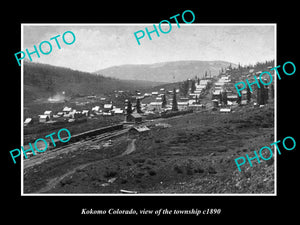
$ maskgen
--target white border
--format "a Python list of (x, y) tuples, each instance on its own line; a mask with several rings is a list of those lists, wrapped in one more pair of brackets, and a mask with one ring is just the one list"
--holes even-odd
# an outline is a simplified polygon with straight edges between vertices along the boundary
[[(274, 193), (268, 194), (263, 194), (256, 193), (252, 194), (246, 193), (232, 193), (228, 194), (224, 193), (208, 194), (184, 194), (180, 193), (168, 194), (163, 193), (163, 194), (123, 194), (102, 194), (96, 193), (80, 194), (69, 193), (65, 194), (37, 193), (29, 193), (24, 194), (24, 186), (23, 179), (24, 181), (23, 166), (23, 157), (21, 157), (21, 196), (133, 196), (137, 197), (144, 196), (277, 196), (277, 152), (274, 145), (275, 158), (274, 156)], [(91, 23), (67, 23), (50, 23), (52, 24), (44, 23), (21, 23), (21, 49), (24, 49), (23, 40), (24, 31), (23, 27), (24, 25), (31, 26), (91, 26), (148, 26), (148, 25), (152, 26), (154, 24), (146, 23), (129, 23), (125, 24), (113, 23)], [(274, 31), (275, 67), (277, 64), (277, 23), (228, 23), (224, 24), (216, 23), (193, 23), (191, 24), (180, 24), (180, 26), (274, 26)], [(24, 114), (23, 116), (24, 109), (24, 105), (23, 98), (24, 100), (23, 85), (24, 87), (23, 79), (24, 79), (23, 75), (24, 69), (22, 60), (21, 65), (21, 146), (23, 146), (24, 135), (23, 131), (24, 127), (23, 128)], [(274, 130), (274, 142), (277, 141), (277, 76), (275, 76), (275, 80), (274, 113), (274, 119), (275, 123)]]
[[(24, 97), (24, 78), (23, 74), (24, 72), (23, 61), (21, 61), (21, 146), (24, 146), (24, 123), (23, 125), (24, 118), (24, 114), (23, 116), (24, 110), (24, 101), (23, 103)], [(24, 156), (23, 158), (21, 153), (21, 196), (27, 195), (25, 194), (24, 193), (24, 185), (23, 180), (24, 182), (24, 176), (23, 171), (24, 173), (23, 164), (23, 160)], [(23, 39), (24, 33), (23, 24), (21, 24), (21, 49), (25, 49), (24, 48), (23, 42), (24, 43)]]

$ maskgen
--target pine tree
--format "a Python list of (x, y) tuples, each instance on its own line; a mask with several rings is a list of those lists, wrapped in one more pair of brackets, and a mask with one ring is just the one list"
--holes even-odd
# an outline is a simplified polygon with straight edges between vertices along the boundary
[(265, 87), (264, 90), (265, 93), (264, 94), (265, 101), (264, 102), (266, 105), (268, 103), (269, 95), (269, 91), (268, 87)]
[(136, 105), (136, 109), (137, 113), (142, 113), (140, 100), (141, 99), (137, 98)]
[(195, 87), (196, 83), (195, 85), (195, 80), (192, 80), (191, 85), (191, 93), (195, 93), (194, 92), (196, 89), (196, 85)]
[(165, 94), (162, 96), (162, 108), (166, 108), (167, 102)]
[(223, 93), (222, 100), (225, 106), (227, 106), (227, 93), (225, 90)]
[(259, 87), (257, 90), (257, 104), (260, 105), (261, 103), (261, 90)]
[(247, 104), (249, 104), (251, 100), (251, 92), (249, 86), (247, 86)]
[(128, 115), (132, 114), (133, 110), (132, 109), (132, 105), (130, 101), (128, 99), (127, 106), (127, 110), (126, 108), (127, 115)]
[(179, 88), (181, 93), (182, 93), (183, 96), (186, 96), (188, 92), (188, 81), (183, 81), (180, 86)]
[(260, 88), (257, 89), (257, 102), (259, 105), (263, 105), (266, 104), (266, 92), (263, 84), (262, 86), (261, 84)]
[(238, 93), (237, 96), (237, 103), (240, 105), (241, 104), (242, 96), (241, 97)]
[(219, 96), (220, 104), (222, 105), (223, 100), (222, 96), (222, 92), (220, 92)]
[(174, 87), (173, 94), (172, 107), (172, 111), (178, 111), (178, 107), (176, 95), (176, 90)]

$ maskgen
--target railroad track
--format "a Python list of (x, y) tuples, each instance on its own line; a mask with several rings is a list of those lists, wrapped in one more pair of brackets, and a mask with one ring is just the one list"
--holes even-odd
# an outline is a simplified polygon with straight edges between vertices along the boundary
[(23, 159), (23, 168), (26, 169), (44, 162), (48, 160), (56, 157), (60, 155), (61, 154), (63, 154), (78, 150), (81, 147), (88, 144), (92, 144), (94, 143), (96, 144), (102, 141), (122, 135), (128, 132), (129, 128), (125, 128), (125, 129), (114, 131), (112, 131), (90, 137), (59, 147), (55, 147), (51, 149), (48, 149), (43, 153), (38, 154), (27, 159)]

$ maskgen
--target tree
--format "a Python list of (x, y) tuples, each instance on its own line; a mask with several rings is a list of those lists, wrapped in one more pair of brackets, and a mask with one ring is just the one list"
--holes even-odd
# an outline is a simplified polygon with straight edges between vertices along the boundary
[(198, 96), (199, 95), (196, 95), (195, 104), (198, 104), (199, 103)]
[(162, 96), (162, 108), (166, 108), (167, 102), (165, 94)]
[(260, 88), (257, 89), (257, 102), (259, 105), (263, 105), (267, 103), (267, 98), (266, 100), (267, 95), (267, 91), (265, 89), (264, 85), (261, 85)]
[(128, 115), (132, 114), (133, 110), (132, 109), (132, 105), (130, 101), (128, 99), (127, 106), (127, 110), (126, 108), (127, 115)]
[(251, 100), (251, 92), (249, 86), (247, 86), (247, 97), (246, 95), (247, 99), (247, 104), (249, 104)]
[(137, 98), (136, 105), (136, 109), (137, 113), (142, 113), (140, 100), (141, 99)]
[(261, 105), (261, 90), (259, 87), (257, 90), (257, 104), (260, 105)]
[(220, 104), (222, 105), (223, 100), (222, 96), (222, 92), (220, 92), (219, 97)]
[(196, 84), (195, 80), (192, 80), (191, 85), (191, 93), (195, 93), (193, 92), (196, 90), (196, 86), (195, 82)]
[(172, 107), (172, 111), (178, 111), (178, 107), (176, 95), (176, 89), (174, 88), (173, 92)]
[(269, 95), (269, 91), (268, 87), (265, 87), (264, 90), (265, 94), (264, 92), (264, 103), (267, 104), (268, 103)]
[(223, 93), (222, 100), (225, 106), (227, 106), (227, 94), (226, 89)]
[(237, 103), (240, 105), (241, 104), (242, 96), (241, 97), (238, 93), (237, 96)]
[(188, 93), (189, 89), (189, 81), (187, 80), (183, 82), (180, 87), (180, 92), (186, 97)]

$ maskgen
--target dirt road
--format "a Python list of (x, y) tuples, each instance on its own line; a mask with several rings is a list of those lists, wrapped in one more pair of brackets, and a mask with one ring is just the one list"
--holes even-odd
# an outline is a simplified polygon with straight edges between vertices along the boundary
[(125, 152), (123, 152), (121, 156), (127, 155), (135, 151), (136, 149), (135, 143), (136, 139), (133, 139), (129, 144)]

